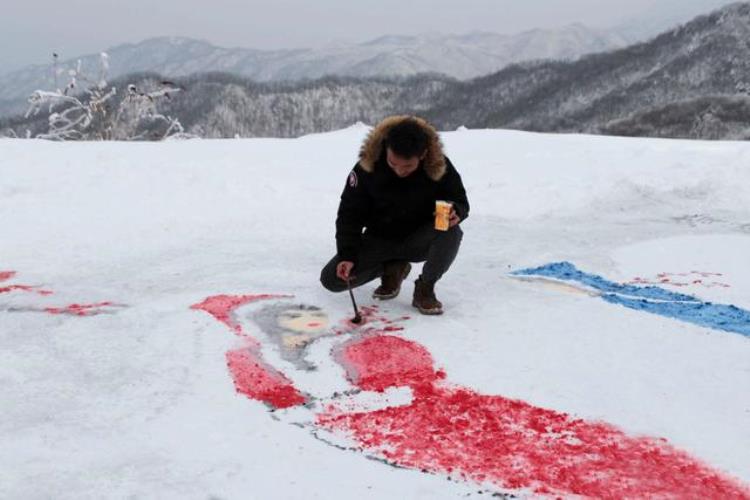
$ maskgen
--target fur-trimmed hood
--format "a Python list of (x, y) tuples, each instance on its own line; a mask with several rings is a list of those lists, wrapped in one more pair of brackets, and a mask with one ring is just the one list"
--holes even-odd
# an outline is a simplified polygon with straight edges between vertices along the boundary
[(428, 144), (425, 158), (421, 161), (421, 166), (432, 180), (438, 181), (445, 175), (447, 167), (443, 151), (443, 145), (436, 129), (425, 120), (416, 116), (400, 115), (386, 118), (372, 129), (364, 141), (359, 154), (359, 164), (366, 172), (373, 172), (376, 164), (382, 155), (384, 141), (390, 129), (396, 124), (407, 119), (411, 119), (415, 121), (421, 126), (428, 136)]

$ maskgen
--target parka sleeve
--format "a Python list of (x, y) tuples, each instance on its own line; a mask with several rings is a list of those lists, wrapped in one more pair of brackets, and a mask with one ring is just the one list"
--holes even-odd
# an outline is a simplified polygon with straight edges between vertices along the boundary
[(355, 263), (360, 249), (363, 229), (370, 211), (371, 201), (365, 185), (369, 180), (369, 175), (357, 163), (350, 173), (340, 199), (336, 222), (336, 242), (339, 261), (350, 261)]
[(462, 222), (469, 216), (470, 206), (462, 180), (460, 175), (448, 158), (446, 157), (447, 170), (444, 182), (445, 197), (447, 201), (453, 202), (455, 211)]

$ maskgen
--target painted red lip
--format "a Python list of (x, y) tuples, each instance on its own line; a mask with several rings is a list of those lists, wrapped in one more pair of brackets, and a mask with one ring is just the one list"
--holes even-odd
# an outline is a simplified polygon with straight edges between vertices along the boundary
[(317, 322), (311, 322), (306, 325), (309, 327), (318, 327), (322, 325), (321, 323)]

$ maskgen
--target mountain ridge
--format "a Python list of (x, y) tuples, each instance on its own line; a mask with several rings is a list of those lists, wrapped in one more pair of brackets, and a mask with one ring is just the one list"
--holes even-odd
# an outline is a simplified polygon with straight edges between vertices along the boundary
[[(357, 44), (340, 45), (319, 49), (294, 49), (266, 50), (218, 47), (204, 40), (182, 37), (152, 37), (137, 43), (122, 44), (105, 50), (110, 56), (110, 77), (115, 78), (130, 73), (149, 71), (175, 77), (201, 72), (225, 71), (235, 73), (260, 81), (315, 79), (327, 76), (411, 76), (421, 73), (443, 73), (454, 78), (465, 79), (491, 73), (510, 63), (531, 59), (553, 59), (577, 57), (583, 54), (624, 45), (629, 41), (619, 34), (611, 35), (580, 25), (572, 25), (556, 30), (530, 30), (514, 35), (473, 32), (465, 35), (386, 35)], [(7, 74), (0, 74), (0, 100), (24, 98), (38, 88), (54, 88), (53, 67), (41, 64), (29, 66)], [(95, 73), (98, 69), (98, 54), (89, 54), (59, 62), (61, 68), (73, 67), (79, 58), (85, 70)], [(367, 64), (371, 60), (379, 62), (374, 68)], [(408, 61), (409, 65), (404, 67), (403, 61)]]
[[(178, 117), (189, 132), (205, 137), (263, 136), (290, 137), (342, 128), (356, 122), (374, 123), (392, 113), (410, 113), (422, 115), (442, 130), (453, 130), (464, 125), (469, 128), (506, 128), (532, 131), (635, 135), (705, 139), (750, 139), (750, 106), (746, 105), (750, 84), (750, 2), (735, 3), (698, 18), (647, 41), (617, 50), (584, 56), (574, 61), (530, 61), (511, 65), (495, 73), (464, 82), (433, 73), (405, 78), (375, 78), (331, 77), (296, 83), (256, 82), (240, 76), (216, 73), (191, 75), (174, 81), (188, 90), (162, 106), (165, 112)], [(143, 83), (153, 85), (161, 79), (160, 75), (143, 76)], [(3, 126), (23, 127), (32, 122), (14, 121)], [(33, 130), (46, 126), (43, 120), (34, 122)]]

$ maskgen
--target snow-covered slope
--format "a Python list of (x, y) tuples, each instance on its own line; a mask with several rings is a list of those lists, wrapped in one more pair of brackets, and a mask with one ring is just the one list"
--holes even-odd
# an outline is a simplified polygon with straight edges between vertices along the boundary
[[(0, 139), (0, 386), (0, 498), (452, 498), (484, 492), (529, 493), (534, 485), (516, 489), (490, 482), (449, 480), (439, 467), (425, 467), (434, 473), (388, 466), (377, 451), (342, 434), (333, 442), (295, 412), (272, 412), (263, 404), (236, 393), (225, 355), (242, 342), (229, 328), (192, 306), (219, 295), (293, 294), (296, 302), (321, 307), (334, 329), (352, 314), (348, 296), (327, 293), (318, 283), (319, 270), (334, 252), (333, 222), (340, 192), (367, 128), (359, 127), (292, 140), (270, 139), (147, 143), (56, 143)], [(448, 154), (463, 176), (472, 205), (460, 255), (436, 291), (447, 307), (444, 317), (421, 317), (410, 307), (411, 282), (397, 299), (380, 305), (379, 315), (397, 326), (388, 334), (424, 346), (450, 384), (616, 427), (626, 435), (660, 438), (750, 491), (750, 337), (609, 303), (563, 281), (519, 279), (510, 272), (562, 261), (617, 283), (656, 283), (664, 289), (750, 310), (750, 207), (750, 144), (651, 140), (464, 130), (442, 134)], [(326, 337), (308, 354), (321, 368), (317, 378), (298, 372), (259, 336), (265, 358), (297, 384), (328, 394), (347, 383), (328, 351), (339, 337)], [(361, 305), (370, 305), (371, 284), (354, 291)], [(245, 312), (235, 317), (250, 335), (256, 333)], [(409, 391), (388, 396), (409, 400)]]

